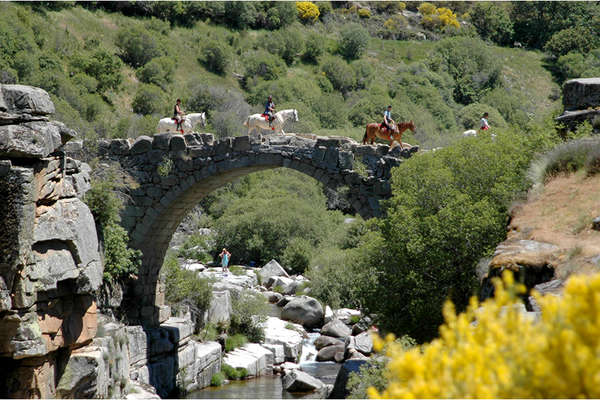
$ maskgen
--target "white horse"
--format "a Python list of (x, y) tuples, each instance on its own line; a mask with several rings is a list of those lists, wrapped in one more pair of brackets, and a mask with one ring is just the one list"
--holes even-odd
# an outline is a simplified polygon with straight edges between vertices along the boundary
[(269, 127), (268, 119), (267, 121), (261, 114), (255, 114), (248, 116), (247, 120), (242, 124), (248, 128), (248, 134), (259, 129), (272, 130), (276, 133), (284, 134), (283, 128), (284, 124), (288, 121), (298, 122), (298, 113), (296, 109), (285, 109), (287, 110), (282, 110), (274, 114), (274, 119)]
[(477, 131), (473, 129), (469, 129), (471, 130), (464, 131), (462, 135), (464, 136), (462, 137), (472, 137), (477, 136)]
[[(204, 112), (200, 113), (191, 113), (183, 116), (184, 121), (182, 122), (181, 127), (185, 133), (189, 133), (193, 132), (198, 124), (205, 128), (206, 124), (206, 117)], [(169, 117), (160, 119), (157, 128), (157, 133), (170, 132), (179, 133), (176, 129), (176, 121), (172, 118)]]

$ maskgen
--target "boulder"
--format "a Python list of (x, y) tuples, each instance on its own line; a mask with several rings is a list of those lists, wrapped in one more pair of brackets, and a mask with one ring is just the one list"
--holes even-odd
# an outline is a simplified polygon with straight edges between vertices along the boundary
[(329, 398), (335, 399), (339, 399), (348, 398), (349, 392), (346, 387), (347, 387), (348, 380), (351, 373), (358, 373), (361, 366), (366, 364), (367, 360), (346, 360), (340, 369), (336, 378), (333, 390), (332, 391), (329, 396)]
[(371, 335), (369, 332), (364, 332), (354, 337), (354, 345), (356, 350), (363, 354), (368, 356), (372, 353), (373, 349), (373, 343)]
[(343, 343), (343, 340), (339, 338), (329, 336), (321, 335), (315, 340), (314, 344), (316, 349), (319, 350), (325, 347), (333, 345), (337, 345)]
[(283, 345), (275, 344), (268, 344), (266, 343), (262, 345), (263, 347), (270, 350), (273, 354), (273, 363), (274, 365), (281, 364), (285, 362), (285, 350)]
[(316, 390), (320, 390), (323, 386), (323, 382), (313, 377), (307, 373), (297, 369), (295, 369), (286, 374), (282, 379), (283, 381), (283, 386), (284, 390), (291, 392), (311, 392)]
[(294, 296), (284, 296), (275, 304), (280, 307), (285, 307), (288, 303), (294, 299)]
[(274, 276), (278, 276), (289, 277), (287, 273), (276, 260), (273, 259), (266, 264), (258, 271), (258, 275), (260, 276), (261, 282), (266, 282), (270, 277)]
[(287, 360), (297, 361), (300, 352), (302, 347), (303, 336), (297, 329), (288, 329), (289, 323), (274, 317), (268, 317), (267, 320), (261, 323), (264, 330), (266, 344), (283, 345), (285, 358)]
[(326, 324), (333, 320), (334, 319), (334, 315), (332, 310), (330, 306), (328, 305), (326, 305), (324, 313), (324, 323)]
[(48, 94), (45, 90), (34, 87), (22, 85), (0, 85), (0, 122), (8, 123), (25, 121), (35, 119), (39, 119), (39, 116), (46, 116), (55, 112), (55, 107)]
[(93, 398), (106, 393), (109, 382), (109, 378), (106, 374), (107, 370), (101, 350), (97, 348), (74, 351), (70, 357), (67, 363), (57, 386), (56, 391), (57, 398)]
[(245, 368), (249, 377), (264, 375), (267, 370), (267, 368), (272, 366), (273, 356), (271, 351), (257, 344), (250, 343), (241, 348), (238, 348), (226, 354), (222, 362), (234, 368)]
[(0, 155), (4, 157), (35, 158), (41, 158), (46, 157), (57, 149), (63, 144), (62, 139), (61, 132), (66, 129), (63, 124), (34, 121), (16, 125), (6, 125), (0, 126)]
[(278, 293), (279, 292), (285, 295), (293, 295), (296, 291), (297, 287), (300, 286), (298, 282), (290, 278), (279, 276), (277, 277), (273, 277), (269, 278), (270, 285), (268, 283), (267, 287), (272, 289), (279, 288)]
[(366, 331), (372, 326), (373, 322), (371, 318), (367, 316), (363, 317), (361, 320), (352, 327), (352, 335), (357, 335), (361, 333)]
[(269, 302), (269, 303), (276, 304), (283, 298), (283, 295), (279, 293), (270, 291), (266, 291), (263, 293)]
[(346, 308), (340, 308), (342, 309), (338, 309), (334, 310), (334, 318), (336, 318), (340, 320), (344, 323), (350, 325), (352, 322), (352, 318), (356, 318), (361, 316), (361, 312), (358, 310)]
[(207, 321), (211, 323), (216, 324), (220, 322), (229, 322), (231, 316), (232, 310), (232, 306), (230, 292), (226, 290), (222, 291), (213, 291), (207, 316)]
[(282, 319), (299, 323), (308, 329), (321, 327), (323, 324), (323, 307), (316, 299), (306, 296), (302, 296), (293, 299), (283, 307), (281, 317)]
[(589, 108), (593, 108), (600, 105), (600, 78), (581, 78), (569, 80), (563, 84), (563, 103), (565, 110), (583, 110)]
[(321, 330), (321, 334), (332, 337), (340, 338), (344, 338), (351, 335), (351, 329), (344, 323), (340, 319), (335, 319), (330, 322), (324, 325)]
[(322, 348), (318, 353), (316, 359), (318, 361), (334, 361), (336, 353), (340, 353), (344, 354), (345, 350), (345, 346), (344, 342), (339, 344), (332, 345)]

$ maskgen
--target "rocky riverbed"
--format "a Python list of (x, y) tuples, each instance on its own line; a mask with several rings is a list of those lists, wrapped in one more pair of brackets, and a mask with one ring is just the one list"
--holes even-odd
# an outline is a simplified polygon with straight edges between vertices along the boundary
[[(273, 311), (270, 316), (260, 323), (264, 330), (264, 340), (260, 343), (249, 343), (223, 355), (222, 363), (235, 368), (245, 368), (250, 379), (279, 374), (281, 381), (275, 384), (283, 391), (295, 393), (312, 393), (311, 397), (325, 398), (332, 393), (341, 365), (349, 360), (362, 364), (372, 352), (373, 347), (370, 334), (371, 320), (361, 315), (360, 311), (349, 309), (332, 309), (306, 294), (308, 280), (300, 275), (290, 276), (277, 261), (272, 260), (261, 268), (235, 267), (235, 273), (223, 273), (220, 268), (211, 268), (190, 260), (182, 262), (182, 268), (195, 271), (201, 276), (213, 280), (213, 299), (205, 318), (206, 322), (227, 322), (231, 314), (231, 298), (245, 291), (250, 291), (261, 295), (272, 304)], [(267, 381), (262, 379), (256, 386), (262, 390)], [(221, 396), (219, 390), (207, 389), (217, 397)], [(206, 398), (206, 394), (195, 393), (192, 397)], [(281, 392), (278, 397), (285, 396)], [(272, 392), (272, 387), (266, 391)]]

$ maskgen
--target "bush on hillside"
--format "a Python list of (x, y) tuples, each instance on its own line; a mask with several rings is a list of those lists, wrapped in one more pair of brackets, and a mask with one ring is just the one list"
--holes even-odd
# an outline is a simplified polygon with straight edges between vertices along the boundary
[[(448, 302), (444, 307), (445, 324), (440, 328), (440, 338), (430, 343), (407, 351), (394, 344), (389, 344), (385, 353), (390, 360), (386, 369), (389, 385), (385, 391), (369, 390), (369, 398), (554, 398), (599, 397), (600, 390), (594, 381), (598, 363), (596, 352), (599, 342), (600, 311), (596, 301), (600, 287), (600, 275), (571, 277), (567, 282), (562, 296), (534, 294), (535, 300), (544, 311), (539, 321), (533, 320), (519, 310), (523, 305), (518, 295), (524, 293), (523, 285), (515, 284), (511, 271), (505, 271), (502, 283), (498, 278), (495, 283), (495, 297), (480, 304), (474, 297), (465, 313), (458, 315), (452, 303)], [(374, 348), (380, 352), (385, 341), (374, 340)]]
[(513, 26), (508, 9), (505, 5), (491, 2), (478, 2), (473, 5), (473, 7), (469, 13), (471, 21), (481, 38), (485, 40), (490, 40), (500, 45), (505, 46), (512, 44), (514, 31)]
[(259, 324), (266, 320), (269, 309), (269, 305), (267, 300), (263, 294), (253, 292), (249, 290), (244, 290), (238, 293), (232, 293), (232, 307), (231, 322), (228, 334), (233, 335), (240, 334), (245, 336), (250, 342), (258, 343), (264, 340), (264, 331)]
[(366, 50), (369, 40), (369, 34), (363, 27), (357, 24), (351, 24), (342, 28), (341, 33), (341, 37), (339, 45), (340, 54), (348, 60), (352, 60), (360, 58)]
[(449, 8), (442, 7), (437, 9), (432, 13), (428, 14), (424, 14), (421, 23), (424, 27), (431, 30), (446, 31), (452, 28), (456, 29), (461, 28), (457, 18), (456, 14)]
[(264, 50), (259, 50), (254, 52), (246, 53), (244, 57), (246, 72), (245, 74), (247, 78), (259, 77), (266, 80), (275, 80), (277, 79), (286, 72), (286, 68), (285, 64), (281, 59), (281, 58)]
[(317, 21), (320, 14), (319, 7), (315, 4), (309, 1), (297, 1), (296, 4), (298, 16), (302, 22), (307, 23), (313, 23)]
[(320, 122), (321, 127), (329, 129), (341, 128), (346, 125), (347, 117), (347, 111), (342, 95), (335, 93), (330, 94), (324, 94), (316, 100), (313, 109)]
[(438, 42), (428, 61), (429, 68), (435, 72), (447, 72), (454, 79), (455, 83), (453, 94), (456, 101), (465, 105), (475, 102), (495, 87), (501, 86), (500, 71), (500, 65), (494, 55), (485, 43), (479, 39), (462, 37), (444, 39)]
[(222, 43), (215, 41), (211, 41), (203, 46), (199, 60), (208, 70), (217, 74), (224, 74), (228, 67), (230, 58), (230, 53), (228, 47)]
[(488, 112), (489, 116), (488, 121), (492, 129), (498, 127), (502, 128), (506, 126), (505, 120), (495, 108), (483, 103), (474, 103), (460, 109), (457, 113), (457, 121), (460, 126), (465, 129), (479, 129), (480, 120), (484, 112)]
[(281, 261), (286, 268), (294, 274), (303, 274), (306, 269), (309, 265), (310, 260), (313, 249), (313, 244), (305, 238), (297, 237), (292, 239), (291, 239), (284, 251)]
[(575, 27), (564, 29), (554, 34), (546, 44), (545, 43), (544, 49), (556, 57), (564, 55), (572, 51), (575, 51), (586, 55), (590, 50), (599, 46), (600, 45), (600, 41), (592, 29), (586, 26), (578, 26)]
[(269, 39), (265, 41), (267, 44), (267, 48), (269, 51), (279, 55), (284, 60), (288, 66), (293, 64), (297, 58), (301, 55), (304, 50), (304, 41), (303, 34), (296, 29), (287, 29), (269, 34)]
[(74, 56), (71, 62), (72, 68), (82, 72), (96, 79), (98, 83), (97, 87), (99, 92), (103, 93), (110, 89), (118, 89), (122, 82), (122, 77), (121, 72), (122, 62), (115, 56), (102, 49), (99, 49), (90, 55), (78, 54)]
[(321, 95), (321, 90), (315, 81), (309, 77), (294, 76), (296, 77), (284, 77), (276, 80), (265, 82), (260, 82), (257, 86), (253, 88), (252, 93), (248, 98), (249, 102), (254, 105), (265, 106), (267, 95), (272, 95), (277, 108), (282, 109), (281, 104), (287, 103), (291, 103), (295, 104), (299, 102), (312, 106)]
[(321, 35), (314, 33), (310, 33), (307, 37), (305, 43), (305, 49), (304, 53), (302, 57), (304, 61), (316, 64), (318, 63), (318, 58), (323, 54), (324, 50), (324, 46), (323, 41)]
[(135, 27), (123, 28), (117, 34), (116, 46), (121, 50), (120, 56), (125, 62), (134, 68), (138, 68), (144, 65), (152, 59), (165, 54), (164, 46), (156, 35), (140, 26), (133, 26)]
[(133, 98), (132, 105), (133, 111), (138, 114), (147, 115), (159, 113), (166, 108), (166, 101), (164, 97), (164, 92), (160, 87), (149, 84), (142, 84), (137, 91), (135, 97)]
[(169, 57), (159, 57), (153, 59), (141, 68), (136, 71), (137, 78), (142, 82), (159, 86), (165, 91), (170, 83), (171, 84), (173, 80), (173, 76), (175, 68), (175, 62)]
[(331, 83), (334, 89), (344, 93), (349, 91), (355, 86), (355, 74), (351, 67), (341, 59), (337, 57), (328, 57), (323, 61), (321, 66), (322, 70)]

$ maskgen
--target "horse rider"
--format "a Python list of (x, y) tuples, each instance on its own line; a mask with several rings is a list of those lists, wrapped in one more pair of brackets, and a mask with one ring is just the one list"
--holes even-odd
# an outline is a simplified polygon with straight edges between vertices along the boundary
[(183, 133), (182, 124), (184, 120), (183, 116), (184, 114), (181, 108), (181, 100), (178, 98), (174, 107), (174, 113), (173, 118), (176, 122), (176, 130), (182, 133)]
[(384, 129), (386, 128), (390, 131), (390, 135), (391, 135), (392, 129), (393, 124), (395, 124), (395, 122), (391, 117), (391, 112), (392, 106), (388, 104), (387, 110), (384, 111), (384, 119), (382, 124), (381, 124)]
[(488, 118), (489, 114), (486, 112), (485, 112), (482, 117), (480, 121), (480, 130), (483, 131), (490, 129)]
[[(272, 100), (272, 95), (269, 95), (265, 107), (264, 115), (269, 117), (268, 118), (269, 125), (271, 128), (271, 122), (274, 120), (275, 106)], [(272, 129), (274, 129), (273, 126)]]

